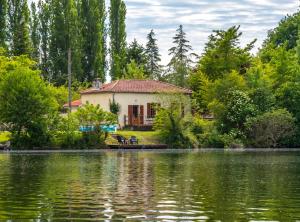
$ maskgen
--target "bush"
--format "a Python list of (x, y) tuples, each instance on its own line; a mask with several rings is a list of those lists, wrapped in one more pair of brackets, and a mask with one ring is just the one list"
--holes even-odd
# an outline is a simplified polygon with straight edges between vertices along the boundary
[(248, 137), (251, 146), (252, 144), (254, 147), (265, 148), (271, 147), (272, 148), (282, 147), (285, 141), (294, 136), (296, 131), (295, 118), (287, 110), (283, 109), (280, 109), (269, 112), (267, 112), (255, 118), (250, 119), (247, 123), (247, 131)]

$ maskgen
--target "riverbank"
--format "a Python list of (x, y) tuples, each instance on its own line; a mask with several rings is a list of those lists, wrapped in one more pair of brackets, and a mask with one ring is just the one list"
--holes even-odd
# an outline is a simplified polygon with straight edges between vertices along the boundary
[(116, 152), (145, 152), (166, 153), (196, 153), (217, 152), (232, 153), (253, 152), (271, 152), (269, 153), (276, 152), (300, 152), (300, 148), (294, 148), (292, 149), (288, 148), (270, 149), (272, 148), (260, 149), (256, 148), (236, 149), (218, 149), (214, 148), (192, 149), (170, 149), (166, 148), (168, 149), (102, 149), (80, 150), (74, 150), (76, 149), (65, 150), (18, 150), (0, 151), (0, 154), (33, 154), (54, 153), (95, 153)]

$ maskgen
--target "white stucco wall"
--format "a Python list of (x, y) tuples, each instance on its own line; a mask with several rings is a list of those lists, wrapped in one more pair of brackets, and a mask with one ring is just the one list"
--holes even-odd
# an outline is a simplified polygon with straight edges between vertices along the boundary
[[(163, 106), (164, 103), (169, 100), (169, 99), (162, 95), (157, 94), (145, 93), (114, 93), (116, 94), (110, 93), (102, 93), (100, 94), (83, 94), (81, 97), (82, 105), (86, 104), (87, 100), (90, 104), (98, 105), (98, 104), (106, 111), (110, 111), (109, 104), (110, 99), (112, 101), (114, 96), (114, 98), (116, 103), (120, 104), (120, 108), (119, 121), (120, 126), (123, 127), (124, 125), (124, 116), (128, 116), (128, 105), (139, 105), (139, 106), (143, 105), (144, 107), (144, 115), (147, 115), (147, 104), (150, 103), (159, 103)], [(190, 108), (186, 106), (186, 111), (190, 110)], [(186, 99), (189, 100), (189, 96), (186, 96)]]

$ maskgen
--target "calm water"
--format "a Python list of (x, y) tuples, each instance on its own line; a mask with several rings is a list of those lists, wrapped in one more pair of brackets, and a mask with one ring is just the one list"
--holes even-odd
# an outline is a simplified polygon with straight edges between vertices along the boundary
[(104, 152), (100, 153), (61, 153), (27, 154), (0, 154), (0, 220), (13, 219), (27, 219), (72, 220), (125, 220), (131, 221), (144, 220), (155, 221), (159, 220), (172, 221), (293, 221), (300, 220), (300, 152), (203, 152), (183, 153), (161, 152)]

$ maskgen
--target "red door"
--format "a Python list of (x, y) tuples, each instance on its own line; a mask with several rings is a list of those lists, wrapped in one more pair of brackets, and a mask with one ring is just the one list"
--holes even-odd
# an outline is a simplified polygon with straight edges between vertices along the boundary
[(139, 125), (144, 125), (144, 107), (142, 104), (140, 107), (140, 111), (139, 116), (140, 118)]

